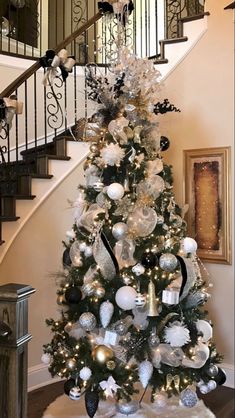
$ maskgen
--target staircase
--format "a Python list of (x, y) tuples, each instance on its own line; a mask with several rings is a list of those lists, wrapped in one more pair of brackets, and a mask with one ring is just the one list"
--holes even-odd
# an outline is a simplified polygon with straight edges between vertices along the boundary
[[(42, 202), (52, 191), (89, 153), (89, 144), (74, 141), (73, 130), (78, 117), (89, 115), (84, 78), (80, 70), (81, 66), (75, 54), (77, 64), (72, 73), (63, 85), (57, 78), (53, 88), (57, 99), (52, 95), (49, 87), (43, 87), (41, 83), (45, 73), (39, 60), (12, 83), (0, 94), (1, 99), (16, 94), (18, 99), (24, 101), (24, 116), (15, 115), (11, 131), (6, 124), (0, 134), (0, 149), (2, 156), (0, 167), (0, 263), (11, 244), (25, 223)], [(188, 43), (188, 49), (183, 48), (180, 59), (187, 53), (202, 35), (206, 29), (206, 19), (209, 13), (199, 13), (192, 15), (184, 15), (185, 11), (181, 6), (177, 13), (177, 29), (174, 33), (169, 25), (165, 31), (167, 37), (159, 42), (160, 49), (156, 48), (156, 55), (149, 55), (156, 65), (161, 65), (161, 71), (164, 77), (172, 70), (179, 60), (174, 52), (176, 48)], [(103, 57), (94, 41), (101, 24), (102, 12), (98, 11), (95, 15), (59, 44), (55, 49), (56, 54), (64, 47), (72, 53), (76, 52), (77, 41), (82, 39), (87, 48), (84, 58), (85, 62), (94, 62), (106, 69), (106, 62), (98, 62)], [(194, 27), (190, 32), (189, 27), (198, 21), (202, 22), (199, 33)], [(166, 8), (173, 2), (166, 1)], [(3, 154), (4, 145), (8, 153)], [(81, 96), (81, 91), (85, 91), (85, 95)], [(79, 113), (81, 105), (83, 112)]]

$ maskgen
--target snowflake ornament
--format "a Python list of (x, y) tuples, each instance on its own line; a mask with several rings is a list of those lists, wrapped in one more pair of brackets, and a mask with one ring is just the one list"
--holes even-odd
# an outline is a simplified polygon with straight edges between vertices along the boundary
[(124, 152), (121, 147), (117, 144), (115, 144), (111, 143), (103, 148), (100, 153), (102, 158), (102, 159), (106, 165), (114, 166), (116, 165), (120, 165), (120, 163), (124, 157)]
[(164, 338), (165, 342), (169, 343), (172, 347), (181, 347), (190, 342), (191, 340), (189, 331), (186, 327), (186, 326), (179, 322), (174, 322), (169, 326), (165, 328), (165, 333)]

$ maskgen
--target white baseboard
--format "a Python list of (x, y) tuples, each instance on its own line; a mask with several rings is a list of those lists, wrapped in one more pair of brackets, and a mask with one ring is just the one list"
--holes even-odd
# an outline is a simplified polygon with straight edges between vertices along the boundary
[[(58, 377), (52, 378), (49, 372), (48, 371), (48, 366), (44, 364), (40, 364), (29, 368), (28, 373), (28, 390), (29, 392), (39, 388), (62, 380), (60, 379), (62, 378)], [(226, 382), (224, 386), (233, 388), (235, 387), (234, 382), (234, 365), (227, 364), (223, 363), (221, 366), (224, 370), (226, 372), (227, 378)]]
[(48, 371), (48, 366), (44, 364), (39, 364), (37, 365), (29, 368), (28, 373), (28, 392), (30, 392), (41, 387), (54, 383), (61, 381), (62, 379), (59, 377), (52, 378), (49, 372)]

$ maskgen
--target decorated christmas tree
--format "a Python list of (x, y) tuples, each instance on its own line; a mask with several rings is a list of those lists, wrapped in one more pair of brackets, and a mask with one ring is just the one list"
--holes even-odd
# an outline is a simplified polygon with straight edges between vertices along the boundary
[(84, 394), (88, 417), (94, 417), (101, 399), (112, 397), (116, 400), (117, 411), (124, 414), (135, 413), (140, 406), (143, 394), (149, 387), (149, 398), (157, 408), (164, 408), (172, 395), (177, 396), (182, 407), (194, 407), (197, 402), (196, 385), (202, 393), (206, 393), (225, 381), (225, 374), (217, 365), (221, 360), (212, 341), (212, 327), (204, 307), (209, 295), (203, 275), (204, 270), (196, 255), (197, 245), (194, 239), (187, 237), (187, 228), (181, 208), (175, 202), (171, 167), (163, 163), (163, 154), (171, 144), (165, 136), (161, 135), (159, 125), (162, 113), (179, 110), (166, 99), (162, 102), (159, 98), (159, 73), (152, 62), (146, 59), (139, 59), (122, 45), (123, 19), (119, 19), (118, 38), (115, 60), (111, 64), (107, 74), (92, 65), (86, 67), (86, 79), (90, 99), (97, 103), (97, 110), (88, 120), (79, 120), (76, 131), (78, 140), (90, 141), (90, 154), (84, 165), (85, 185), (79, 185), (77, 200), (73, 202), (74, 222), (72, 230), (68, 231), (63, 256), (63, 271), (57, 301), (61, 309), (61, 318), (47, 321), (53, 333), (52, 341), (44, 346), (43, 361), (48, 362), (51, 375), (67, 379), (64, 386), (66, 395), (77, 401)]

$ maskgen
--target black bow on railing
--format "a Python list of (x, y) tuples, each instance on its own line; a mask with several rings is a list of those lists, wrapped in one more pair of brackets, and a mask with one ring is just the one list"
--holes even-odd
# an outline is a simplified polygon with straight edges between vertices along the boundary
[(50, 49), (51, 50), (47, 50), (44, 56), (40, 58), (40, 63), (42, 67), (47, 68), (47, 71), (43, 82), (45, 85), (50, 84), (52, 83), (54, 79), (58, 74), (58, 67), (60, 70), (60, 74), (64, 82), (72, 70), (72, 69), (75, 64), (75, 57), (73, 56), (69, 56), (67, 50), (65, 49), (61, 49), (57, 55), (55, 51)]
[(134, 9), (134, 5), (132, 0), (127, 0), (124, 2), (118, 2), (118, 1), (111, 4), (109, 2), (105, 1), (99, 1), (98, 4), (98, 8), (104, 13), (114, 13), (121, 23), (125, 26), (127, 20), (127, 16), (131, 14)]
[(164, 114), (168, 112), (174, 112), (172, 111), (179, 112), (180, 112), (180, 109), (176, 108), (173, 104), (170, 103), (168, 99), (164, 99), (163, 103), (159, 102), (154, 105), (154, 112), (156, 115), (159, 114)]

